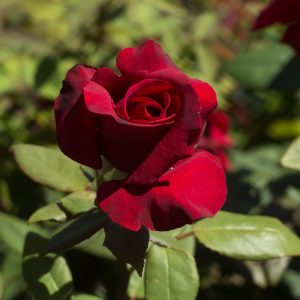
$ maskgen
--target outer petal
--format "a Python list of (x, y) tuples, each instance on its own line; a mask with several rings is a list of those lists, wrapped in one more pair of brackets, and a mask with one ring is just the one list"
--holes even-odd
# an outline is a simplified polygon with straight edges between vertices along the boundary
[(207, 152), (203, 151), (199, 151), (192, 157), (181, 162), (173, 169), (164, 174), (156, 185), (149, 186), (129, 185), (124, 185), (120, 182), (108, 182), (103, 184), (98, 191), (98, 201), (99, 205), (108, 215), (113, 221), (131, 230), (137, 231), (143, 226), (153, 230), (168, 230), (176, 228), (192, 222), (202, 217), (209, 217), (214, 215), (223, 205), (227, 194), (226, 182), (224, 172), (219, 160)]
[[(199, 96), (193, 87), (189, 78), (181, 72), (172, 68), (169, 68), (149, 74), (148, 78), (153, 78), (168, 81), (170, 82), (175, 90), (176, 95), (180, 96), (181, 102), (180, 114), (177, 115), (176, 122), (170, 130), (166, 132), (166, 133), (153, 150), (137, 169), (128, 177), (127, 182), (129, 183), (144, 184), (149, 184), (154, 182), (179, 160), (191, 156), (194, 151), (194, 146), (203, 130), (206, 120), (203, 113), (201, 111), (201, 105), (199, 101)], [(216, 105), (215, 100), (215, 95), (214, 93), (212, 102)], [(213, 105), (209, 108), (212, 109)]]
[(164, 53), (162, 49), (158, 44), (151, 40), (147, 40), (137, 48), (126, 48), (121, 51), (118, 55), (116, 62), (117, 67), (123, 75), (132, 78), (136, 78), (139, 74), (137, 73), (144, 71), (151, 72), (163, 69), (169, 67), (176, 67), (171, 60), (168, 55)]
[(87, 108), (97, 116), (98, 143), (102, 154), (116, 167), (124, 171), (130, 172), (139, 166), (151, 152), (157, 143), (165, 133), (169, 130), (173, 123), (169, 122), (162, 124), (152, 124), (148, 125), (135, 123), (122, 119), (116, 114), (114, 104), (108, 92), (101, 86), (94, 82), (90, 82), (84, 89), (84, 97)]
[(286, 24), (300, 19), (300, 0), (273, 0), (260, 14), (253, 25), (252, 29), (257, 30), (266, 27), (277, 22)]
[(216, 107), (218, 103), (217, 98), (217, 96), (214, 90), (209, 84), (196, 79), (191, 79), (191, 83), (194, 90), (197, 93), (198, 99), (200, 106), (200, 111), (203, 116), (207, 117)]
[(69, 70), (63, 84), (60, 94), (56, 99), (54, 108), (56, 123), (56, 131), (58, 144), (63, 152), (72, 159), (80, 163), (91, 167), (97, 169), (101, 167), (100, 155), (98, 155), (98, 147), (96, 141), (96, 131), (95, 120), (92, 114), (86, 108), (82, 97), (83, 89), (90, 81), (96, 70), (96, 69), (82, 65), (77, 65)]

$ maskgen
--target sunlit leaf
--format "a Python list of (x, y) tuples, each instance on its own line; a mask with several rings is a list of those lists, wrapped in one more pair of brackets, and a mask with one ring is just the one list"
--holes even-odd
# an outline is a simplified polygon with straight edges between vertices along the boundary
[(74, 191), (90, 187), (90, 182), (81, 170), (79, 165), (62, 154), (59, 150), (53, 149), (49, 149), (45, 147), (27, 144), (16, 144), (12, 148), (15, 158), (22, 171), (33, 180), (39, 183), (61, 191)]
[(219, 212), (214, 218), (206, 219), (196, 222), (193, 226), (193, 230), (200, 243), (207, 247), (224, 255), (238, 259), (251, 260), (264, 260), (288, 256), (295, 256), (300, 255), (300, 239), (278, 220), (274, 218), (265, 216), (254, 216), (230, 213), (228, 212)]
[(136, 271), (132, 270), (132, 272), (131, 272), (128, 284), (127, 293), (129, 297), (131, 300), (138, 299), (144, 299), (145, 297), (144, 277), (144, 273), (141, 277)]
[(147, 300), (191, 300), (196, 299), (196, 297), (199, 285), (199, 279), (196, 264), (194, 258), (186, 252), (166, 247), (162, 247), (154, 244), (150, 249), (147, 255), (145, 270), (145, 294)]
[(55, 203), (53, 203), (38, 209), (34, 214), (33, 213), (29, 219), (29, 223), (33, 223), (47, 221), (52, 221), (63, 222), (67, 220), (67, 216), (65, 212)]
[(281, 160), (282, 165), (285, 167), (290, 168), (295, 170), (300, 171), (300, 137), (298, 137), (298, 138), (294, 140), (287, 150), (285, 154), (283, 156)]

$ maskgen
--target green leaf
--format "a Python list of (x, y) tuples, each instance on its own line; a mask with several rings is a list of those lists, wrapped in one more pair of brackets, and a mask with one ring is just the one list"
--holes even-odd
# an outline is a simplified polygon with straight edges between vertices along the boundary
[(94, 191), (78, 191), (70, 194), (64, 197), (57, 203), (52, 203), (40, 209), (33, 213), (29, 219), (29, 223), (33, 223), (47, 221), (51, 221), (64, 222), (67, 220), (75, 217), (94, 208), (95, 208), (95, 201), (96, 195)]
[(101, 297), (96, 296), (87, 294), (79, 294), (77, 295), (73, 295), (71, 299), (72, 300), (103, 300), (103, 298)]
[(1, 244), (3, 244), (7, 251), (16, 255), (21, 255), (23, 248), (25, 237), (29, 229), (28, 223), (10, 215), (6, 214), (0, 212), (0, 240)]
[[(225, 64), (225, 70), (245, 87), (255, 89), (264, 89), (270, 87), (274, 81), (277, 88), (279, 88), (277, 78), (286, 65), (287, 66), (294, 56), (292, 49), (286, 45), (278, 44), (273, 44), (263, 48), (251, 50), (245, 53), (242, 53), (232, 60)], [(284, 89), (284, 86), (280, 87)]]
[(148, 245), (149, 239), (149, 231), (143, 227), (139, 231), (135, 232), (122, 227), (115, 223), (108, 221), (105, 225), (104, 229), (105, 231), (105, 237), (104, 246), (106, 246), (119, 261), (123, 262), (128, 263), (134, 267), (137, 272), (141, 275), (143, 270), (144, 264), (144, 260), (146, 253)]
[(79, 165), (65, 156), (57, 149), (49, 149), (45, 147), (27, 144), (17, 144), (12, 147), (13, 153), (18, 164), (22, 171), (33, 180), (39, 183), (60, 191), (70, 192), (72, 191), (81, 190), (91, 186), (90, 182), (81, 170)]
[(300, 239), (278, 220), (274, 218), (265, 216), (253, 216), (224, 212), (219, 212), (214, 218), (206, 219), (196, 222), (193, 226), (194, 233), (198, 240), (205, 246), (224, 255), (238, 259), (253, 260), (264, 260), (288, 256), (295, 256), (300, 255)]
[(300, 171), (300, 137), (298, 137), (298, 138), (294, 140), (287, 150), (285, 154), (283, 156), (281, 160), (282, 165), (285, 167), (290, 168), (295, 170)]
[(134, 270), (133, 269), (130, 275), (127, 291), (127, 293), (130, 299), (144, 299), (145, 297), (144, 277), (144, 273), (142, 276), (142, 277)]
[(47, 221), (51, 221), (64, 222), (67, 220), (67, 216), (65, 212), (55, 203), (53, 203), (41, 208), (34, 213), (33, 213), (29, 219), (29, 223), (33, 223)]
[(84, 214), (69, 225), (64, 229), (53, 236), (47, 243), (44, 252), (46, 253), (51, 252), (55, 252), (63, 250), (70, 248), (83, 241), (89, 238), (103, 227), (105, 222), (107, 221), (107, 216), (103, 213), (98, 210), (94, 210), (88, 212)]
[(96, 194), (94, 191), (78, 191), (68, 195), (60, 200), (61, 205), (62, 205), (67, 212), (73, 216), (77, 216), (77, 215), (95, 208), (95, 204)]
[(61, 256), (53, 254), (49, 254), (45, 256), (40, 256), (39, 253), (47, 240), (40, 235), (30, 232), (26, 238), (23, 256), (23, 276), (30, 290), (34, 295), (36, 299), (51, 300), (69, 299), (69, 298), (73, 292), (72, 276), (65, 259)]
[(186, 226), (174, 230), (161, 232), (157, 231), (151, 231), (150, 234), (150, 240), (155, 243), (158, 243), (167, 247), (171, 247), (175, 249), (183, 250), (188, 252), (192, 255), (194, 254), (195, 246), (195, 239), (192, 235), (183, 239), (178, 240), (176, 237), (192, 231), (192, 229), (190, 225), (186, 225)]
[(3, 261), (1, 263), (1, 270), (3, 274), (3, 279), (2, 285), (3, 283), (2, 297), (0, 291), (0, 299), (3, 300), (15, 299), (22, 293), (26, 290), (26, 285), (23, 279), (22, 274), (22, 259), (21, 255), (15, 255), (8, 252), (4, 257)]
[(153, 245), (150, 249), (147, 255), (145, 270), (145, 294), (147, 300), (191, 300), (196, 299), (199, 283), (199, 278), (195, 261), (193, 256), (186, 252), (170, 248)]

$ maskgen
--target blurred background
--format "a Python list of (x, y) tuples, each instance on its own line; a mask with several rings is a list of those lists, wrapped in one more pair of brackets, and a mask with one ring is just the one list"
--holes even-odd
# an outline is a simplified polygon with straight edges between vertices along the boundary
[[(270, 215), (278, 217), (299, 234), (300, 230), (300, 175), (280, 166), (280, 160), (290, 142), (300, 134), (300, 60), (289, 46), (279, 43), (284, 29), (279, 24), (258, 32), (252, 32), (251, 27), (260, 10), (266, 5), (267, 1), (223, 0), (85, 0), (1, 0), (0, 5), (0, 209), (24, 222), (36, 209), (61, 197), (61, 193), (36, 185), (19, 170), (10, 151), (11, 144), (23, 142), (42, 145), (52, 145), (56, 143), (53, 115), (53, 104), (68, 69), (77, 63), (115, 68), (115, 56), (121, 48), (137, 45), (146, 38), (155, 39), (183, 71), (193, 77), (209, 82), (218, 92), (219, 108), (228, 114), (230, 121), (230, 135), (233, 142), (231, 149), (226, 149), (229, 161), (228, 178), (229, 196), (224, 209), (241, 213)], [(198, 246), (197, 257), (201, 279), (199, 299), (291, 299), (300, 299), (300, 258), (286, 258), (263, 263), (243, 262), (225, 258)], [(110, 255), (101, 253), (84, 250), (70, 250), (65, 254), (73, 275), (76, 290), (102, 296), (110, 299), (117, 274)], [(8, 252), (0, 240), (0, 299), (6, 300), (21, 299), (31, 299), (21, 276), (20, 258)], [(22, 243), (22, 238), (17, 231), (11, 238), (17, 243)]]

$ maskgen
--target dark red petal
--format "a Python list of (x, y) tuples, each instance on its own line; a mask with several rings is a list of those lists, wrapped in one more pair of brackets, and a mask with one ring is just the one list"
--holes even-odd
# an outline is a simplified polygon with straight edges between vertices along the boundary
[(114, 103), (110, 95), (106, 89), (97, 83), (92, 81), (91, 80), (84, 88), (84, 99), (86, 106), (90, 112), (97, 114), (100, 114), (112, 116), (114, 118), (118, 118), (115, 112), (114, 105)]
[(209, 84), (196, 79), (191, 79), (191, 83), (194, 89), (198, 96), (198, 100), (200, 105), (200, 111), (203, 116), (207, 117), (216, 107), (218, 103), (217, 98), (217, 96), (214, 90)]
[(107, 90), (111, 96), (112, 99), (116, 102), (123, 97), (128, 86), (128, 82), (123, 78), (122, 78), (117, 75), (110, 69), (105, 67), (101, 68), (98, 68), (91, 80), (97, 83)]
[(261, 29), (275, 23), (281, 23), (286, 24), (300, 19), (300, 0), (273, 0), (265, 9), (261, 11), (258, 17), (251, 28), (255, 30)]
[(66, 78), (63, 82), (63, 86), (55, 102), (54, 110), (56, 122), (56, 131), (58, 144), (64, 154), (77, 162), (91, 167), (97, 169), (102, 167), (97, 145), (95, 120), (93, 114), (90, 113), (85, 106), (83, 98), (83, 89), (90, 81), (96, 70), (96, 69), (82, 65), (76, 65), (68, 71)]
[(128, 115), (127, 108), (129, 102), (131, 98), (136, 97), (150, 96), (155, 94), (157, 93), (161, 93), (169, 90), (173, 87), (172, 86), (169, 82), (160, 80), (150, 79), (145, 79), (131, 86), (130, 87), (126, 93), (125, 97), (120, 101), (117, 103), (116, 108), (119, 114), (123, 118), (127, 120), (130, 120), (130, 116)]
[[(299, 22), (288, 26), (287, 30), (284, 35), (282, 39), (283, 42), (288, 44), (292, 46), (295, 49), (299, 56), (300, 56), (300, 22)], [(300, 21), (300, 17), (299, 20)]]
[(143, 226), (153, 230), (168, 230), (176, 228), (195, 221), (200, 218), (213, 216), (223, 205), (227, 194), (226, 181), (223, 168), (218, 160), (212, 155), (204, 151), (199, 151), (190, 158), (181, 162), (173, 169), (169, 171), (161, 177), (158, 184), (146, 187), (135, 185), (128, 185), (122, 186), (122, 182), (108, 182), (103, 184), (98, 191), (98, 202), (100, 207), (107, 213), (111, 220), (131, 230), (137, 231)]
[(169, 67), (176, 67), (171, 60), (168, 55), (163, 52), (162, 48), (158, 44), (151, 40), (147, 40), (137, 48), (126, 48), (120, 51), (116, 60), (117, 67), (123, 75), (132, 78), (138, 76), (138, 72), (144, 71), (151, 72), (163, 69)]
[(149, 184), (154, 182), (179, 160), (192, 155), (194, 151), (194, 146), (203, 130), (206, 121), (201, 111), (202, 108), (199, 99), (198, 95), (191, 84), (190, 80), (186, 75), (181, 72), (168, 67), (167, 69), (162, 70), (149, 74), (150, 78), (168, 81), (171, 83), (175, 92), (179, 97), (181, 101), (180, 113), (177, 116), (175, 123), (172, 128), (168, 131), (166, 133), (153, 150), (135, 171), (128, 177), (127, 181), (128, 183)]
[(162, 124), (150, 124), (148, 125), (130, 122), (121, 118), (116, 114), (114, 104), (110, 96), (106, 90), (95, 82), (90, 82), (84, 89), (84, 95), (86, 106), (92, 113), (97, 114), (98, 140), (98, 144), (101, 149), (101, 154), (113, 164), (117, 168), (127, 172), (130, 172), (143, 162), (146, 156), (150, 153), (157, 143), (172, 124), (172, 122), (165, 122)]

